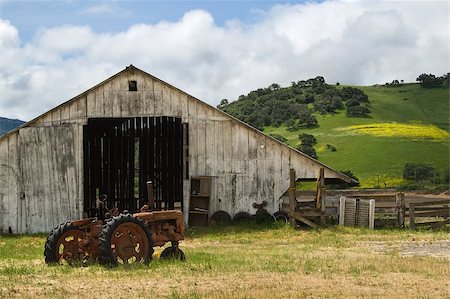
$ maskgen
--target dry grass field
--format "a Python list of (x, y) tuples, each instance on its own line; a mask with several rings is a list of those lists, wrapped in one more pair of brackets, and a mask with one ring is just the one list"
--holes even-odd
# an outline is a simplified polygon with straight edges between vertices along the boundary
[(43, 257), (45, 235), (23, 236), (0, 236), (0, 298), (19, 297), (34, 297), (57, 298), (67, 297), (108, 298), (154, 297), (165, 298), (378, 298), (449, 298), (450, 256), (450, 244), (448, 231), (434, 232), (430, 231), (386, 230), (371, 231), (367, 230), (336, 227), (316, 231), (310, 230), (299, 231), (280, 224), (261, 227), (247, 226), (213, 227), (209, 229), (193, 229), (188, 231), (187, 240), (180, 245), (187, 255), (187, 262), (159, 261), (158, 256), (162, 249), (156, 250), (153, 262), (148, 266), (109, 269), (98, 265), (92, 265), (88, 267), (46, 266)]

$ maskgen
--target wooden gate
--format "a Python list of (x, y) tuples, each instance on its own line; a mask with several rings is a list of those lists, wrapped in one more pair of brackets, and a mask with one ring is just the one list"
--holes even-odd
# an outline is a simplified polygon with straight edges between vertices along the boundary
[(155, 208), (161, 210), (182, 207), (183, 191), (183, 167), (182, 163), (183, 145), (183, 127), (180, 118), (172, 117), (139, 117), (137, 118), (90, 118), (84, 128), (84, 210), (89, 216), (93, 216), (93, 209), (97, 195), (104, 194), (108, 195), (108, 206), (132, 212), (137, 211), (147, 200), (146, 181), (152, 181), (155, 187)]

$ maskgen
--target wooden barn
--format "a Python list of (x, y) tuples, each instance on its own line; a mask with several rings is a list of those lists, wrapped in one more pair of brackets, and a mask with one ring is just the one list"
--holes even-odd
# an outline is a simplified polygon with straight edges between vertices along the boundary
[(0, 232), (21, 233), (48, 232), (56, 225), (67, 220), (90, 216), (97, 196), (107, 194), (109, 205), (135, 212), (147, 199), (146, 181), (154, 182), (157, 207), (161, 209), (183, 208), (186, 223), (199, 217), (206, 219), (216, 211), (223, 210), (232, 216), (241, 211), (254, 214), (253, 203), (268, 202), (267, 211), (273, 213), (279, 210), (281, 197), (289, 187), (289, 169), (294, 168), (299, 179), (316, 179), (320, 168), (325, 168), (325, 179), (350, 182), (348, 177), (280, 142), (227, 114), (193, 97), (171, 85), (133, 66), (129, 66), (101, 83), (18, 128), (0, 137)]

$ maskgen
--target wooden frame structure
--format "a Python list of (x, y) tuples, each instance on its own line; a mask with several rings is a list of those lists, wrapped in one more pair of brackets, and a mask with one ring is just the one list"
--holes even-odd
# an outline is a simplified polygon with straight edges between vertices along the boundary
[[(294, 169), (290, 169), (290, 176), (289, 199), (289, 209), (288, 213), (291, 218), (291, 225), (295, 226), (297, 220), (313, 228), (320, 228), (326, 224), (326, 219), (327, 221), (325, 200), (326, 196), (324, 169), (320, 167), (319, 171), (319, 175), (316, 181), (316, 195), (314, 201), (313, 208), (306, 210), (302, 210), (298, 205), (296, 198), (296, 175)], [(317, 218), (317, 216), (320, 220), (320, 224), (317, 224), (313, 219)]]

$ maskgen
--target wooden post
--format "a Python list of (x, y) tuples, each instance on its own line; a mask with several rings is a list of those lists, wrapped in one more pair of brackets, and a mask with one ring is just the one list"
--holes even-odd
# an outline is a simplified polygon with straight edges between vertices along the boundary
[(404, 227), (405, 209), (404, 197), (404, 193), (397, 193), (396, 196), (397, 215), (397, 226), (400, 228)]
[(374, 225), (375, 211), (375, 200), (373, 199), (372, 198), (369, 202), (369, 224), (368, 222), (369, 229), (374, 229)]
[(326, 214), (325, 216), (326, 210), (326, 206), (325, 201), (326, 195), (324, 171), (324, 168), (320, 168), (319, 176), (320, 180), (320, 209), (321, 211), (320, 222), (323, 227), (326, 223)]
[(410, 203), (409, 206), (409, 220), (410, 224), (409, 222), (410, 229), (415, 229), (415, 218), (414, 211), (415, 213), (414, 209), (415, 211), (414, 203)]
[(346, 198), (343, 196), (340, 197), (339, 214), (339, 225), (344, 225), (345, 215), (345, 206)]
[[(296, 177), (295, 170), (291, 168), (290, 171), (290, 176), (289, 195), (289, 208), (290, 212), (295, 212), (296, 208), (296, 194), (295, 196), (296, 188)], [(294, 228), (295, 226), (295, 218), (291, 216), (291, 224)]]

